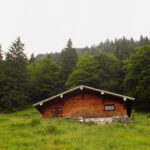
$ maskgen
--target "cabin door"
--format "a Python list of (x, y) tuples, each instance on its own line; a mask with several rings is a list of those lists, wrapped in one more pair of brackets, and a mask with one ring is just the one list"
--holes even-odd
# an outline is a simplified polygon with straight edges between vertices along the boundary
[(55, 117), (62, 117), (62, 108), (53, 108), (52, 111), (52, 116)]

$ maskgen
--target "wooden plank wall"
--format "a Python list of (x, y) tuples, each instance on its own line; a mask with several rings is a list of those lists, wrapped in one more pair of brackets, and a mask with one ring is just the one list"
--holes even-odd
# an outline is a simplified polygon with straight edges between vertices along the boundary
[[(62, 115), (58, 116), (61, 117), (73, 117), (71, 116), (78, 117), (80, 116), (85, 117), (95, 117), (114, 116), (122, 116), (126, 114), (126, 109), (124, 106), (124, 102), (115, 98), (109, 96), (109, 97), (98, 94), (95, 92), (83, 90), (84, 91), (75, 91), (67, 95), (64, 95), (63, 98), (59, 98), (45, 104), (44, 104), (42, 112), (42, 114), (44, 118), (48, 118), (52, 117), (52, 112), (51, 114), (52, 109), (58, 108), (62, 108)], [(103, 106), (107, 104), (114, 104), (115, 106), (115, 110), (113, 111), (105, 111)]]

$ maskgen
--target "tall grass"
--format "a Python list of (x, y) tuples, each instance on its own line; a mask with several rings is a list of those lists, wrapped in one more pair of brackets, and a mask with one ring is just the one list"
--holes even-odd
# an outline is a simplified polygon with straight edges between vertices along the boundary
[(118, 122), (113, 124), (101, 125), (81, 123), (75, 121), (69, 120), (59, 119), (55, 119), (45, 120), (40, 117), (40, 114), (33, 109), (29, 109), (31, 110), (27, 110), (11, 114), (0, 114), (0, 150), (136, 150), (150, 150), (150, 115), (148, 114), (137, 113), (135, 112), (133, 113), (129, 124), (127, 125)]

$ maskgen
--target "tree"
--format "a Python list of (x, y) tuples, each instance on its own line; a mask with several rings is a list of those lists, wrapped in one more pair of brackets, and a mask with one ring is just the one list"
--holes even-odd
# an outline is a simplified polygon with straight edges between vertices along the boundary
[(2, 48), (0, 44), (0, 105), (1, 103), (3, 95), (4, 97), (5, 89), (5, 85), (4, 87), (5, 81), (4, 68), (4, 60), (3, 59)]
[(51, 56), (52, 55), (49, 55), (47, 56), (41, 60), (30, 64), (28, 67), (30, 79), (29, 77), (30, 93), (30, 95), (32, 99), (33, 102), (41, 100), (47, 98), (56, 94), (60, 91), (60, 69), (59, 65), (55, 62)]
[(76, 67), (74, 69), (72, 73), (70, 74), (68, 79), (66, 83), (66, 86), (71, 87), (73, 87), (81, 84), (90, 86), (106, 90), (115, 91), (119, 91), (120, 93), (120, 78), (119, 61), (114, 54), (106, 52), (104, 53), (100, 52), (102, 53), (100, 53), (96, 55), (92, 55), (88, 53), (80, 57)]
[(127, 63), (126, 70), (127, 68), (127, 73), (125, 79), (125, 86), (129, 95), (133, 96), (137, 98), (137, 100), (142, 101), (148, 101), (150, 96), (150, 61), (150, 45), (146, 45), (148, 46), (139, 47), (135, 49), (135, 51), (134, 55), (131, 55), (129, 59), (128, 59), (126, 63)]
[(29, 63), (31, 63), (35, 62), (36, 59), (35, 58), (33, 53), (32, 53), (30, 58)]
[(94, 58), (94, 56), (88, 53), (81, 55), (77, 63), (77, 65), (74, 69), (72, 73), (70, 74), (68, 79), (66, 83), (66, 86), (69, 87), (74, 87), (80, 85), (85, 85), (90, 86), (97, 87), (97, 83), (101, 82), (100, 81), (100, 80), (97, 73), (97, 63)]
[(114, 51), (115, 47), (114, 42), (109, 40), (108, 38), (107, 40), (104, 41), (106, 42), (102, 42), (98, 45), (97, 49), (100, 51), (105, 51), (103, 52), (109, 51), (110, 52)]
[(133, 39), (129, 40), (128, 40), (124, 37), (121, 39), (116, 39), (114, 43), (115, 48), (114, 52), (117, 57), (121, 60), (123, 60), (127, 58), (133, 51), (136, 45), (137, 44), (135, 44)]
[(6, 54), (6, 58), (4, 66), (5, 67), (4, 71), (5, 77), (5, 92), (1, 100), (1, 107), (6, 110), (12, 111), (24, 106), (28, 98), (27, 95), (27, 60), (26, 56), (24, 52), (24, 45), (21, 41), (19, 37), (18, 37), (16, 41), (14, 41)]
[(63, 83), (65, 83), (70, 73), (71, 73), (73, 69), (76, 65), (78, 57), (77, 53), (75, 48), (72, 47), (72, 42), (70, 38), (69, 41), (67, 43), (67, 47), (63, 50), (62, 51), (60, 57), (60, 62), (61, 66), (62, 74)]
[(3, 60), (3, 56), (2, 51), (2, 46), (0, 44), (0, 64)]
[(94, 58), (97, 63), (97, 74), (99, 78), (100, 82), (96, 84), (98, 84), (98, 88), (108, 90), (110, 91), (122, 93), (123, 91), (122, 87), (123, 85), (121, 84), (123, 80), (122, 75), (123, 70), (122, 70), (120, 61), (113, 53), (109, 52), (102, 52), (98, 54)]
[(143, 37), (141, 34), (140, 39), (138, 43), (138, 47), (139, 46), (149, 45), (150, 43), (150, 39), (149, 41), (148, 37)]

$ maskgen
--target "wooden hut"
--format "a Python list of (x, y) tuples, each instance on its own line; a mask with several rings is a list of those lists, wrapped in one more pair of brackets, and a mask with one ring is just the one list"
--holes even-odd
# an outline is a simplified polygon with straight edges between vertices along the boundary
[(126, 122), (127, 122), (131, 115), (132, 103), (135, 99), (131, 97), (110, 92), (90, 87), (82, 85), (79, 86), (64, 92), (52, 97), (39, 102), (33, 105), (40, 112), (44, 118), (59, 117), (78, 119), (78, 120), (87, 122), (92, 121), (98, 123), (110, 123), (114, 121), (119, 120)]

